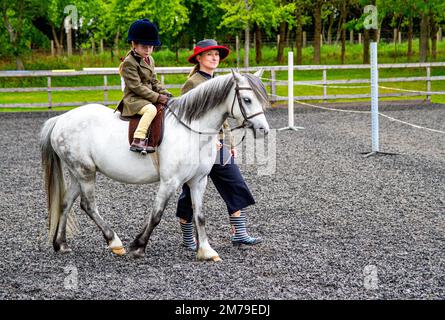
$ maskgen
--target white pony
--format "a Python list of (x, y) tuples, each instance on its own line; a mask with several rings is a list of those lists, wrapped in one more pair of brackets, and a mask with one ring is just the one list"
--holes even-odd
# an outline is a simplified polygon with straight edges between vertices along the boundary
[[(259, 78), (259, 74), (252, 75), (233, 72), (205, 82), (181, 97), (171, 100), (166, 109), (163, 141), (157, 150), (159, 162), (158, 167), (151, 157), (129, 151), (128, 135), (128, 123), (119, 119), (119, 113), (99, 104), (90, 104), (77, 108), (46, 121), (41, 132), (40, 143), (46, 190), (48, 196), (49, 224), (49, 235), (55, 251), (64, 253), (70, 251), (66, 241), (67, 221), (74, 201), (81, 195), (81, 207), (100, 228), (110, 249), (119, 256), (125, 254), (125, 250), (120, 239), (99, 214), (95, 199), (95, 187), (96, 173), (100, 172), (110, 178), (124, 183), (141, 184), (160, 182), (152, 213), (145, 218), (142, 230), (130, 246), (131, 257), (143, 257), (150, 236), (154, 228), (160, 221), (168, 200), (184, 182), (190, 187), (199, 244), (197, 255), (198, 260), (220, 260), (219, 255), (209, 244), (204, 225), (205, 220), (202, 208), (203, 195), (207, 182), (207, 178), (216, 157), (215, 141), (218, 131), (227, 117), (233, 117), (241, 127), (248, 127), (267, 134), (270, 128), (263, 112), (268, 101), (266, 91)], [(62, 168), (67, 168), (70, 183), (66, 188)]]

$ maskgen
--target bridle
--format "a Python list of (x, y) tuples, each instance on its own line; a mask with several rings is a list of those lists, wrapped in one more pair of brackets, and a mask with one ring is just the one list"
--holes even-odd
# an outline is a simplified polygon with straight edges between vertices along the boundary
[(245, 108), (242, 102), (242, 99), (240, 95), (240, 91), (243, 90), (249, 90), (253, 91), (253, 89), (249, 87), (239, 87), (235, 79), (235, 93), (231, 108), (231, 112), (229, 116), (230, 117), (234, 119), (235, 118), (234, 113), (234, 111), (235, 101), (238, 100), (238, 104), (242, 115), (244, 119), (241, 125), (231, 129), (231, 131), (247, 127), (248, 123), (248, 120), (265, 113), (262, 111), (258, 112), (248, 116)]

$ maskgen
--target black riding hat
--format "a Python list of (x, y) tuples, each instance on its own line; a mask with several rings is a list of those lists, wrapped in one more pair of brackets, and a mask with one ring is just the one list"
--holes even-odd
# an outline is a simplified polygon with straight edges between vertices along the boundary
[(159, 37), (158, 30), (155, 24), (151, 22), (147, 19), (143, 19), (133, 22), (131, 25), (128, 32), (128, 39), (127, 37), (128, 42), (134, 41), (135, 42), (146, 45), (160, 46), (161, 44)]

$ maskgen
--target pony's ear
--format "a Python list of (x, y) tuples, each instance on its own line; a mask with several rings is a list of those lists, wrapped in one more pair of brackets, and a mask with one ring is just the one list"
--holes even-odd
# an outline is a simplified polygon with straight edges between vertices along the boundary
[(238, 83), (241, 81), (241, 75), (237, 72), (235, 72), (232, 68), (231, 70), (232, 74), (235, 81)]
[(257, 78), (261, 78), (263, 74), (264, 70), (262, 67), (261, 69), (259, 69), (256, 73), (255, 71), (254, 76), (259, 77)]

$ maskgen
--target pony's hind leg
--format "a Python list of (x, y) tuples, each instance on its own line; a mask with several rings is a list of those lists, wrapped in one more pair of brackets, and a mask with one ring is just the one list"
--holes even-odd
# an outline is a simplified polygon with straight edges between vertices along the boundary
[(197, 181), (190, 181), (189, 185), (191, 192), (191, 196), (193, 207), (193, 215), (197, 231), (198, 239), (198, 244), (197, 259), (203, 261), (214, 261), (216, 262), (221, 260), (218, 253), (210, 246), (205, 228), (205, 218), (203, 210), (203, 196), (207, 183), (207, 175), (201, 179)]
[(95, 177), (88, 180), (84, 180), (80, 182), (81, 196), (81, 208), (85, 211), (101, 230), (106, 241), (108, 245), (112, 252), (118, 255), (125, 255), (125, 250), (121, 241), (117, 235), (110, 227), (102, 218), (99, 213), (96, 206), (94, 185), (95, 181)]
[(63, 198), (62, 211), (59, 223), (55, 237), (53, 240), (53, 246), (55, 251), (62, 253), (67, 253), (71, 251), (67, 244), (66, 239), (66, 230), (68, 217), (71, 211), (74, 202), (78, 197), (80, 193), (80, 186), (73, 176), (71, 176), (71, 181), (69, 186)]
[(162, 215), (170, 197), (174, 194), (180, 183), (173, 182), (167, 183), (161, 181), (152, 212), (144, 221), (143, 225), (143, 229), (131, 244), (130, 247), (130, 253), (133, 258), (142, 258), (145, 254), (145, 249), (149, 240), (151, 234), (153, 230), (159, 223), (161, 221)]

